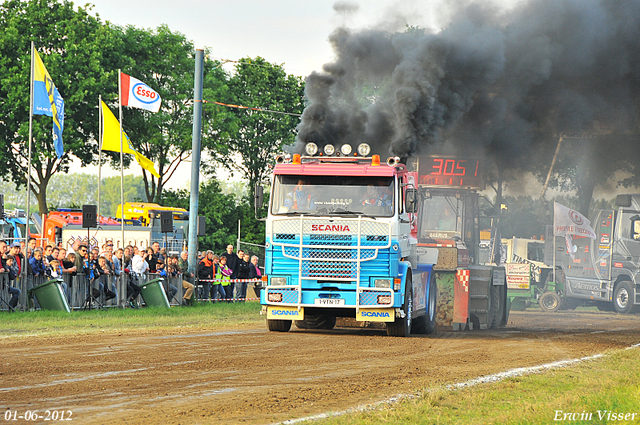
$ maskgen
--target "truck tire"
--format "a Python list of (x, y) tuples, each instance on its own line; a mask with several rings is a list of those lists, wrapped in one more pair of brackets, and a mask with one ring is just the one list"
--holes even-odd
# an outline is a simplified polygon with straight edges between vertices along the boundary
[(539, 304), (542, 310), (546, 312), (557, 312), (560, 308), (562, 304), (562, 300), (558, 294), (551, 291), (547, 291), (541, 296), (539, 300)]
[(412, 333), (417, 334), (430, 334), (435, 333), (437, 300), (437, 285), (435, 281), (435, 275), (433, 272), (429, 288), (429, 297), (427, 300), (427, 309), (426, 314), (417, 318), (414, 318), (412, 325)]
[(491, 299), (491, 312), (492, 314), (491, 319), (490, 328), (496, 328), (501, 325), (505, 307), (504, 302), (501, 296), (500, 286), (491, 285), (490, 291)]
[(563, 302), (562, 307), (564, 309), (571, 310), (575, 310), (578, 306), (582, 305), (582, 301), (578, 299), (570, 298), (563, 298)]
[(304, 320), (295, 321), (295, 325), (300, 329), (323, 329), (330, 330), (334, 328), (336, 323), (336, 317), (323, 315), (313, 316), (309, 315), (308, 317), (306, 314)]
[(411, 275), (408, 274), (405, 285), (405, 294), (402, 309), (406, 316), (403, 318), (396, 317), (394, 322), (387, 322), (386, 324), (387, 336), (406, 337), (410, 336), (413, 316), (413, 299)]
[(290, 320), (268, 319), (266, 320), (269, 331), (285, 332), (287, 332), (291, 329), (292, 321)]
[(599, 311), (606, 312), (611, 312), (616, 311), (614, 306), (613, 303), (609, 302), (601, 301), (596, 301), (596, 306)]
[(634, 288), (631, 282), (624, 280), (626, 281), (621, 281), (617, 284), (614, 292), (613, 303), (616, 311), (621, 314), (628, 314), (633, 313), (636, 309), (633, 304), (634, 300)]

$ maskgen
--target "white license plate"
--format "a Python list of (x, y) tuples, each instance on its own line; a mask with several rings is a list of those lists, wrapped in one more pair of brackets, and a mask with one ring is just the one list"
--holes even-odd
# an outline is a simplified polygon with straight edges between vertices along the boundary
[(317, 305), (326, 305), (330, 306), (345, 305), (345, 300), (343, 299), (331, 298), (318, 298), (314, 300), (314, 304)]

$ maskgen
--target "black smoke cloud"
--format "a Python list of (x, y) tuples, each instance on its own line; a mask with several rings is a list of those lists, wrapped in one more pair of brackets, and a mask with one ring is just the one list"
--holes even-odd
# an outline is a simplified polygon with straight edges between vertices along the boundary
[[(487, 3), (455, 2), (450, 7), (450, 24), (436, 32), (425, 29), (407, 28), (397, 32), (370, 29), (357, 31), (342, 27), (334, 31), (329, 38), (337, 58), (306, 79), (307, 105), (298, 128), (297, 150), (307, 142), (357, 145), (360, 141), (371, 144), (375, 152), (405, 157), (435, 149), (487, 154), (503, 162), (526, 158), (533, 150), (557, 142), (557, 134), (592, 130), (595, 122), (620, 134), (637, 130), (640, 80), (640, 0), (529, 0), (508, 11), (501, 10)], [(352, 3), (342, 2), (339, 9), (357, 10)]]

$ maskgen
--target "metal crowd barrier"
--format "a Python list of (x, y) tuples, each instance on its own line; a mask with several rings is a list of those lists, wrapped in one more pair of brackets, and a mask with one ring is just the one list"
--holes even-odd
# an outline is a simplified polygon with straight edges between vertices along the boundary
[[(72, 310), (85, 309), (90, 287), (99, 288), (101, 284), (117, 294), (116, 298), (106, 301), (104, 289), (100, 291), (100, 296), (96, 299), (104, 308), (123, 307), (128, 306), (127, 285), (132, 276), (123, 273), (121, 277), (103, 275), (91, 281), (82, 273), (74, 274), (64, 273), (62, 279), (66, 286), (63, 291)], [(20, 290), (19, 300), (15, 310), (24, 311), (28, 309), (28, 290), (51, 279), (45, 276), (27, 276), (10, 282), (8, 273), (0, 273), (0, 296), (4, 302), (0, 300), (0, 311), (9, 311), (9, 302), (11, 295), (8, 290), (9, 285)], [(163, 286), (171, 305), (180, 305), (185, 291), (182, 284), (183, 276), (176, 277), (163, 277)], [(134, 280), (140, 286), (147, 282), (160, 277), (157, 273), (149, 273)], [(173, 285), (177, 290), (174, 296), (170, 297), (171, 292), (169, 290)], [(143, 304), (143, 300), (138, 298), (137, 303)], [(35, 302), (35, 308), (39, 309), (39, 305)]]
[[(209, 301), (213, 302), (220, 301), (248, 301), (259, 300), (259, 298), (239, 298), (236, 291), (234, 290), (231, 298), (221, 298), (215, 297), (211, 298), (210, 290), (211, 286), (220, 282), (228, 282), (233, 284), (240, 283), (255, 283), (261, 283), (262, 279), (198, 279), (193, 293), (198, 295), (197, 299), (203, 301)], [(247, 286), (247, 291), (249, 290), (249, 286)]]

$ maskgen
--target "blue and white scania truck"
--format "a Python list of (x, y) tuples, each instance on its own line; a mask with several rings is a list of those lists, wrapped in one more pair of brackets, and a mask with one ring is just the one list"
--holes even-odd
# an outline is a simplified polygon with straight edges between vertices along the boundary
[(437, 262), (438, 249), (422, 247), (418, 253), (415, 223), (418, 199), (412, 175), (397, 157), (381, 163), (378, 155), (369, 156), (370, 148), (365, 144), (359, 145), (355, 153), (350, 145), (344, 145), (338, 150), (327, 144), (321, 153), (314, 143), (305, 146), (306, 156), (295, 155), (290, 159), (279, 158), (274, 168), (269, 208), (266, 223), (265, 277), (260, 297), (269, 330), (287, 332), (294, 321), (297, 327), (305, 329), (332, 329), (338, 317), (349, 317), (359, 321), (386, 323), (387, 335), (404, 337), (414, 333), (430, 334), (435, 328), (437, 288), (431, 267)]

